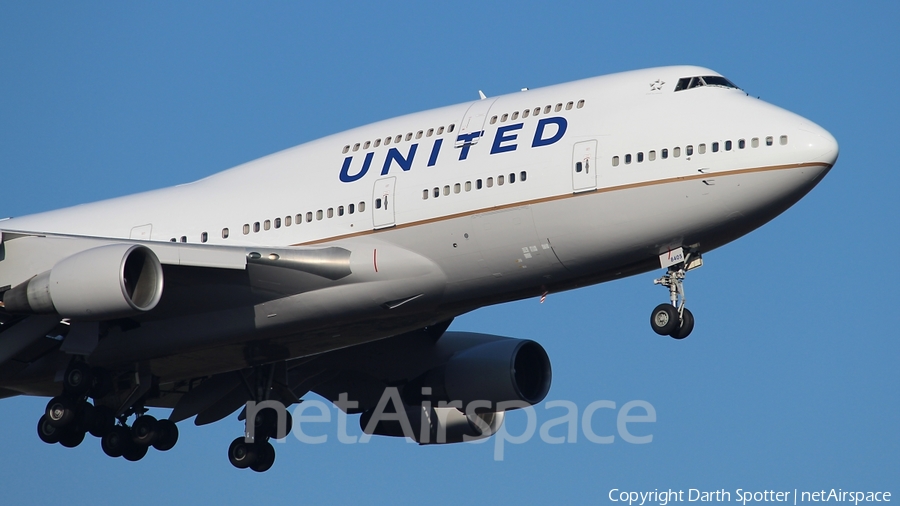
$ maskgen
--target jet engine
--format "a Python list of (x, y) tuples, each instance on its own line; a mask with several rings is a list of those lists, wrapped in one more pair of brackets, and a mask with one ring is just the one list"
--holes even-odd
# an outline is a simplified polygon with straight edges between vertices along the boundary
[(6, 310), (13, 313), (38, 314), (58, 314), (63, 317), (81, 320), (103, 320), (134, 315), (152, 310), (161, 298), (163, 286), (163, 272), (161, 264), (156, 255), (146, 246), (131, 244), (113, 244), (82, 251), (61, 260), (52, 268), (16, 286), (3, 294), (3, 304)]

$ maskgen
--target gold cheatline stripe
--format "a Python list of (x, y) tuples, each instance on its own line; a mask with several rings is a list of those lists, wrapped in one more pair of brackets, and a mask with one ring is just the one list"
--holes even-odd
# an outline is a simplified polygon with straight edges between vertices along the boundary
[(610, 192), (671, 183), (701, 179), (707, 179), (752, 173), (809, 167), (824, 167), (831, 168), (830, 164), (819, 162), (801, 163), (742, 169), (725, 172), (692, 175), (676, 177), (603, 188), (575, 193), (570, 193), (484, 208), (428, 219), (387, 227), (382, 229), (357, 232), (295, 244), (290, 246), (306, 246), (393, 230), (424, 225), (482, 213), (532, 205), (565, 199)]

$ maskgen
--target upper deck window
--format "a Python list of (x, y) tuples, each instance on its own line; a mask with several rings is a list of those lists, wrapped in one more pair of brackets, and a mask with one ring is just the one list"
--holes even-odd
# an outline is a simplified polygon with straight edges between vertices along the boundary
[(715, 86), (719, 87), (739, 89), (737, 86), (727, 79), (721, 76), (697, 76), (693, 77), (687, 77), (679, 79), (674, 91), (678, 91), (705, 86)]

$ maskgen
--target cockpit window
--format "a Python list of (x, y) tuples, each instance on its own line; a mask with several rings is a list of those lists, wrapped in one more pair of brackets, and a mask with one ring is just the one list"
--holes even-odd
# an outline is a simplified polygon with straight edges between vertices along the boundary
[(721, 76), (697, 76), (693, 77), (680, 78), (675, 88), (676, 93), (678, 91), (705, 86), (715, 86), (719, 87), (739, 89), (737, 86), (727, 79)]

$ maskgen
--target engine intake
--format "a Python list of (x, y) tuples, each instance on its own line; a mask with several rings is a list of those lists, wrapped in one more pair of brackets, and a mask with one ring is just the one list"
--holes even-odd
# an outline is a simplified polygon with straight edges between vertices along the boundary
[(163, 273), (161, 264), (156, 255), (146, 246), (131, 244), (112, 244), (83, 251), (63, 259), (52, 268), (20, 284), (6, 292), (3, 297), (4, 306), (8, 312), (32, 314), (49, 314), (56, 313), (63, 317), (81, 320), (102, 320), (130, 316), (152, 310), (161, 298), (163, 286)]

